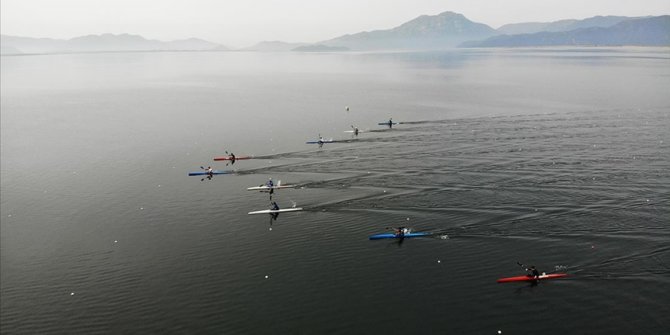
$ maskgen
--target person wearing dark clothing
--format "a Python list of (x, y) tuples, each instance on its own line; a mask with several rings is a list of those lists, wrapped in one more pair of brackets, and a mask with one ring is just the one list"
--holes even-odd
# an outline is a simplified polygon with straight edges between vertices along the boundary
[(534, 265), (532, 265), (528, 268), (526, 268), (528, 278), (529, 277), (531, 277), (535, 279), (538, 279), (540, 275), (539, 271), (536, 269)]
[(397, 237), (404, 237), (405, 234), (409, 233), (409, 229), (405, 227), (399, 227), (394, 229), (394, 232)]

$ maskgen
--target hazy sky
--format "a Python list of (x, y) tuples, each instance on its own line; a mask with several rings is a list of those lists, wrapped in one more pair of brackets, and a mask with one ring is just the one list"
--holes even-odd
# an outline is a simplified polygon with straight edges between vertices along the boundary
[(670, 14), (670, 0), (441, 0), (216, 0), (1, 0), (0, 5), (0, 29), (2, 34), (35, 37), (70, 38), (87, 34), (116, 33), (138, 34), (148, 38), (164, 40), (197, 37), (233, 47), (244, 47), (263, 40), (279, 40), (291, 42), (316, 42), (349, 33), (379, 29), (389, 29), (423, 14), (434, 15), (446, 11), (459, 12), (474, 21), (487, 24), (495, 28), (507, 23), (535, 21), (551, 21), (570, 18), (578, 19), (599, 15), (641, 16)]

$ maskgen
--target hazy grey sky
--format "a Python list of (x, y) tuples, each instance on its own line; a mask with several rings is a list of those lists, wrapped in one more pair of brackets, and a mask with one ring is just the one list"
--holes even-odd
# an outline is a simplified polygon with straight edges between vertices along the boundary
[(570, 18), (580, 19), (597, 15), (612, 15), (635, 16), (670, 14), (670, 0), (440, 0), (235, 0), (1, 0), (0, 5), (0, 29), (2, 34), (35, 37), (70, 38), (87, 34), (116, 33), (138, 34), (148, 38), (164, 40), (197, 37), (234, 47), (244, 47), (262, 40), (280, 40), (290, 42), (315, 42), (339, 36), (344, 34), (370, 30), (391, 28), (423, 14), (433, 15), (446, 11), (459, 12), (474, 21), (487, 24), (495, 28), (507, 23), (535, 21), (551, 21)]

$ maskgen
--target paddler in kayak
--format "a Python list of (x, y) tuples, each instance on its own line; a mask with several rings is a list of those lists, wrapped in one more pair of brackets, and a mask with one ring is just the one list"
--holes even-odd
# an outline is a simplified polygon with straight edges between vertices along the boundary
[(236, 159), (235, 155), (233, 155), (235, 154), (231, 152), (230, 154), (230, 158), (231, 164), (234, 164)]
[(319, 133), (319, 139), (317, 143), (318, 143), (319, 148), (321, 148), (323, 146), (324, 142), (323, 138)]
[(354, 127), (352, 124), (351, 126), (353, 130), (354, 135), (357, 136), (358, 136), (359, 132), (359, 128), (358, 127)]
[(392, 118), (390, 118), (388, 122), (389, 129), (390, 128), (392, 128), (393, 124)]
[(276, 211), (280, 209), (277, 203), (273, 201), (272, 203), (271, 201), (271, 210), (275, 210)]
[(536, 279), (538, 279), (540, 275), (539, 271), (536, 269), (534, 265), (529, 266), (531, 267), (525, 269), (527, 272), (527, 276)]
[(396, 237), (402, 238), (406, 235), (405, 234), (409, 233), (409, 229), (405, 227), (399, 227), (394, 229), (394, 233)]
[(207, 170), (206, 168), (206, 172), (209, 176), (213, 176), (213, 168), (212, 170), (211, 166), (208, 166)]

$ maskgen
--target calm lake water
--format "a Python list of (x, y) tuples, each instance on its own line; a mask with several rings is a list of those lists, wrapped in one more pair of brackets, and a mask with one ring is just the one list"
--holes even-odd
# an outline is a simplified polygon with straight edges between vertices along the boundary
[[(440, 52), (371, 54), (363, 53), (319, 54), (220, 52), (65, 54), (1, 57), (1, 200), (0, 243), (1, 331), (8, 334), (141, 333), (298, 334), (516, 334), (661, 334), (670, 332), (670, 79), (670, 48), (595, 48), (585, 49), (456, 50)], [(277, 191), (273, 197), (281, 207), (304, 206), (304, 212), (282, 214), (276, 219), (246, 212), (269, 208), (269, 194), (245, 191), (272, 178), (300, 188)], [(541, 271), (570, 273), (569, 278), (532, 284), (496, 284), (497, 278), (524, 274), (517, 262), (536, 265)], [(368, 236), (400, 225), (435, 233), (429, 238), (369, 241)], [(237, 172), (203, 180), (186, 174), (208, 166)], [(211, 160), (227, 151), (258, 158), (229, 165)], [(319, 147), (304, 143), (319, 136), (344, 141)], [(376, 124), (390, 119), (402, 123), (391, 129)], [(357, 138), (346, 132), (353, 124), (364, 130)]]

